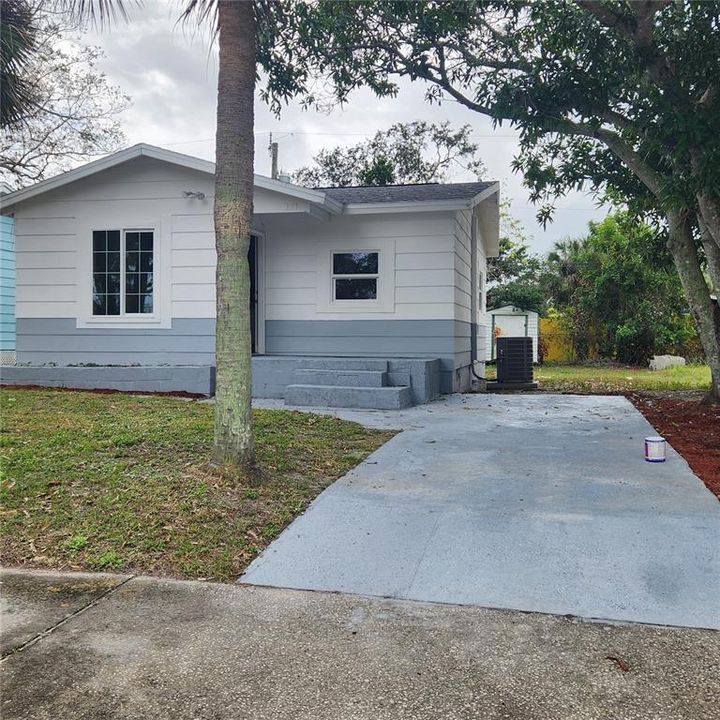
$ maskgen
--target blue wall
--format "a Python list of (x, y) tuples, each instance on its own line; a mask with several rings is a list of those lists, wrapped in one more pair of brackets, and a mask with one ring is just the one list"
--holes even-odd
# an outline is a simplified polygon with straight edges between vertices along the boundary
[(15, 351), (16, 322), (15, 317), (15, 263), (14, 240), (14, 219), (6, 216), (0, 216), (0, 351)]

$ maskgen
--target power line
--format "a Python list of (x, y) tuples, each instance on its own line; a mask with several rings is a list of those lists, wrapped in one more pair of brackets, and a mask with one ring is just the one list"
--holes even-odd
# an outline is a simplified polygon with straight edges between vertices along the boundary
[[(264, 135), (272, 133), (283, 133), (285, 137), (294, 135), (313, 136), (338, 136), (367, 137), (373, 133), (363, 132), (338, 132), (284, 131), (255, 130), (254, 135)], [(511, 135), (505, 134), (501, 135), (495, 134), (475, 133), (471, 133), (471, 137), (489, 139), (517, 139), (518, 135)], [(170, 143), (162, 143), (166, 146), (190, 144), (194, 144), (214, 141), (215, 137), (206, 138), (183, 141), (177, 141)]]

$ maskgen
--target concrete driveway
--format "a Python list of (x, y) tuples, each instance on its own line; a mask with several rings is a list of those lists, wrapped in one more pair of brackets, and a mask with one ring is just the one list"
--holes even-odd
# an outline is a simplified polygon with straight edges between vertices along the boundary
[(335, 414), (373, 426), (402, 427), (404, 431), (330, 488), (255, 561), (239, 581), (243, 583), (571, 615), (586, 618), (720, 629), (720, 504), (671, 448), (666, 464), (650, 464), (643, 460), (643, 438), (656, 432), (626, 399), (620, 397), (539, 395), (464, 395), (394, 414), (350, 411)]

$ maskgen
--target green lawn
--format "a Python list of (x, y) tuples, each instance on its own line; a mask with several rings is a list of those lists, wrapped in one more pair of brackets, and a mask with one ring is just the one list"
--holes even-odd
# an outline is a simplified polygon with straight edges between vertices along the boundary
[(249, 563), (317, 494), (390, 438), (394, 433), (367, 430), (356, 424), (329, 417), (278, 410), (260, 410), (255, 413), (258, 461), (263, 473), (260, 481), (209, 472), (208, 461), (211, 447), (213, 406), (175, 398), (42, 390), (8, 389), (0, 392), (2, 411), (0, 509), (0, 560), (7, 565), (72, 569), (128, 571), (233, 582)]
[[(710, 371), (707, 366), (693, 365), (672, 368), (661, 371), (652, 371), (646, 368), (615, 366), (595, 366), (587, 365), (549, 366), (535, 367), (534, 374), (542, 389), (566, 392), (595, 393), (622, 392), (644, 390), (707, 390), (710, 382)], [(487, 366), (488, 379), (495, 377), (495, 366)]]

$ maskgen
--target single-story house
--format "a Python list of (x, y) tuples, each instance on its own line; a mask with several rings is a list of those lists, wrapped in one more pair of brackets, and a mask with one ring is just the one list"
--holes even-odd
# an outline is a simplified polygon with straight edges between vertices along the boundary
[(486, 338), (486, 360), (493, 363), (496, 359), (496, 341), (498, 337), (532, 337), (533, 362), (538, 363), (539, 321), (539, 315), (536, 311), (525, 310), (511, 305), (501, 306), (487, 311)]
[[(256, 174), (251, 253), (254, 396), (279, 397), (296, 404), (398, 407), (426, 401), (439, 394), (468, 390), (473, 369), (481, 375), (486, 354), (485, 287), (486, 259), (498, 253), (498, 182), (309, 189)], [(2, 215), (14, 216), (17, 264), (16, 337), (17, 367), (3, 369), (2, 382), (84, 387), (213, 393), (216, 261), (213, 219), (214, 163), (148, 145), (140, 144), (2, 197)]]

